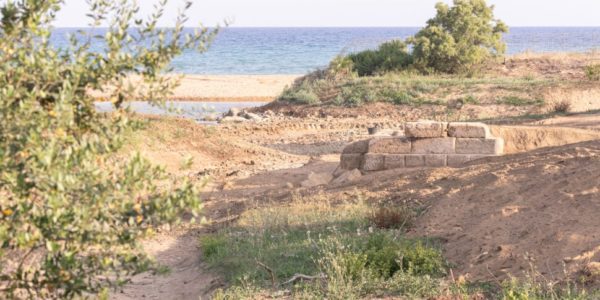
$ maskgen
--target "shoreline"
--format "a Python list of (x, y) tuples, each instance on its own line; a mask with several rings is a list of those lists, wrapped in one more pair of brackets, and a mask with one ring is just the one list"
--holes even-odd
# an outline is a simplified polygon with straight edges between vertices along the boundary
[[(167, 98), (168, 101), (214, 102), (263, 102), (267, 103), (276, 99), (287, 86), (291, 86), (295, 80), (303, 75), (239, 75), (205, 75), (183, 74), (170, 74), (166, 76), (183, 76), (179, 86), (173, 91), (173, 95)], [(94, 95), (97, 102), (107, 102), (105, 95), (99, 94)]]
[(173, 95), (168, 100), (175, 101), (218, 102), (270, 102), (276, 99), (286, 87), (292, 85), (295, 80), (302, 75), (200, 75), (184, 74), (180, 86), (175, 89)]

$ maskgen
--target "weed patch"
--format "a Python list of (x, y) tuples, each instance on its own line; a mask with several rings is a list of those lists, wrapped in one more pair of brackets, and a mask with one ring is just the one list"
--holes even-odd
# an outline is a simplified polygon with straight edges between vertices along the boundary
[[(290, 288), (280, 285), (299, 273), (314, 280), (290, 282), (294, 295), (305, 294), (314, 297), (324, 296), (334, 299), (358, 298), (387, 286), (400, 286), (393, 281), (430, 281), (430, 286), (446, 273), (446, 265), (438, 245), (431, 240), (406, 238), (399, 230), (381, 230), (372, 227), (369, 218), (372, 209), (359, 201), (335, 206), (319, 204), (296, 203), (289, 207), (262, 209), (246, 213), (235, 226), (201, 238), (200, 242), (207, 262), (221, 271), (237, 293), (246, 285), (250, 284), (252, 289), (272, 292), (273, 287)], [(408, 279), (424, 276), (430, 279)], [(419, 291), (419, 287), (406, 290)]]

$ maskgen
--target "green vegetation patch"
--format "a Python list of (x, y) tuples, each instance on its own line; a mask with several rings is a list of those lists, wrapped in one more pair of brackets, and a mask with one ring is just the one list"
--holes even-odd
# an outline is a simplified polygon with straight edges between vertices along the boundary
[(556, 80), (548, 79), (498, 78), (474, 78), (446, 75), (421, 75), (409, 73), (398, 73), (367, 77), (353, 77), (342, 79), (338, 78), (334, 80), (325, 73), (319, 73), (310, 75), (302, 79), (290, 88), (286, 89), (280, 97), (280, 101), (284, 101), (297, 104), (324, 104), (340, 106), (354, 107), (376, 102), (383, 102), (401, 105), (417, 106), (422, 105), (446, 105), (449, 101), (461, 100), (466, 104), (478, 105), (491, 104), (503, 104), (519, 106), (531, 105), (536, 106), (543, 104), (543, 91), (549, 86), (557, 84)]
[(592, 64), (594, 65), (590, 65), (585, 68), (586, 77), (590, 80), (596, 81), (600, 81), (600, 64)]
[(408, 238), (403, 233), (403, 226), (413, 220), (416, 213), (405, 208), (380, 210), (374, 209), (360, 200), (333, 205), (325, 198), (296, 200), (288, 206), (256, 209), (243, 214), (235, 225), (199, 238), (205, 261), (222, 273), (229, 284), (229, 288), (215, 292), (214, 299), (298, 298), (303, 299), (353, 299), (399, 297), (410, 299), (423, 299), (439, 297), (451, 299), (596, 299), (599, 293), (589, 293), (570, 284), (549, 286), (546, 281), (533, 279), (523, 281), (511, 280), (499, 285), (495, 283), (469, 283), (462, 279), (454, 280), (449, 272), (450, 265), (443, 258), (439, 242), (429, 238)]
[[(370, 294), (399, 294), (421, 297), (438, 295), (440, 278), (446, 274), (447, 266), (436, 241), (428, 239), (412, 239), (404, 237), (401, 230), (385, 230), (375, 229), (369, 220), (373, 210), (360, 201), (336, 206), (311, 203), (297, 203), (289, 207), (262, 209), (246, 213), (239, 221), (237, 225), (203, 237), (200, 241), (206, 261), (213, 266), (221, 270), (232, 287), (220, 295), (238, 297), (250, 291), (274, 291), (290, 288), (294, 296), (326, 297), (336, 299), (358, 298)], [(310, 276), (313, 280), (287, 282), (298, 274)]]

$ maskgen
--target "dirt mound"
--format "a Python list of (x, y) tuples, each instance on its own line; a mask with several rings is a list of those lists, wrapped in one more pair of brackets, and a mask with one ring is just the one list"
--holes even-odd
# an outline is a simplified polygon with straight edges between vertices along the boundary
[[(444, 169), (432, 171), (426, 175), (426, 185), (432, 192), (425, 200), (432, 205), (418, 222), (413, 234), (439, 237), (445, 241), (445, 256), (456, 266), (455, 273), (468, 275), (471, 280), (489, 280), (504, 279), (509, 275), (521, 277), (533, 268), (550, 280), (559, 280), (579, 272), (592, 263), (600, 261), (600, 183), (600, 140), (554, 148), (541, 149), (532, 152), (485, 159), (485, 163), (477, 162), (464, 168), (451, 171)], [(405, 187), (413, 190), (424, 184), (423, 179)]]
[(563, 127), (546, 127), (514, 126), (491, 126), (492, 135), (504, 138), (505, 144), (505, 153), (509, 154), (530, 151), (538, 148), (560, 146), (586, 141), (600, 139), (600, 132), (583, 129), (579, 129)]

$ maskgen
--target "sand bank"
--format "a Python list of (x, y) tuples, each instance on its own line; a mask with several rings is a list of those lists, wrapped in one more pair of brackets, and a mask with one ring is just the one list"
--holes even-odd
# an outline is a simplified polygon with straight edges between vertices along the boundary
[[(274, 100), (283, 91), (285, 87), (291, 85), (300, 75), (183, 75), (180, 86), (175, 89), (173, 95), (167, 100), (221, 102), (269, 102)], [(107, 92), (91, 91), (89, 92), (100, 101), (105, 101), (107, 97)], [(131, 77), (131, 80), (134, 85), (139, 81), (139, 77)]]
[(181, 85), (175, 90), (173, 98), (175, 100), (208, 101), (272, 101), (280, 94), (285, 87), (292, 84), (294, 80), (302, 75), (185, 75), (181, 82)]

